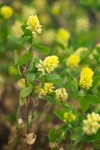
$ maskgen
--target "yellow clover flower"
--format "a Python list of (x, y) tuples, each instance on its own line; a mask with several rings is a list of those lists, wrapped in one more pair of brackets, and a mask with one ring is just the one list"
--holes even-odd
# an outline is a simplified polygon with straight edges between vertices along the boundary
[(4, 19), (10, 19), (12, 17), (13, 13), (13, 9), (9, 6), (4, 6), (2, 7), (0, 12)]
[(28, 5), (23, 5), (22, 18), (26, 21), (29, 16), (34, 15), (36, 14), (36, 10), (32, 7), (26, 6)]
[(94, 73), (93, 72), (89, 67), (85, 67), (81, 72), (80, 77), (80, 83), (79, 83), (81, 87), (87, 90), (92, 86), (93, 80), (92, 78)]
[(69, 112), (65, 112), (67, 113), (64, 113), (63, 120), (64, 118), (64, 122), (68, 122), (69, 123), (75, 120), (76, 118), (76, 117), (73, 113)]
[(100, 128), (100, 115), (93, 112), (91, 113), (93, 114), (89, 114), (88, 113), (87, 118), (86, 120), (83, 120), (83, 132), (88, 135), (91, 135), (96, 133)]
[(54, 88), (53, 83), (45, 83), (43, 88), (41, 89), (40, 90), (40, 95), (44, 95), (44, 96), (48, 94), (52, 94), (50, 93), (54, 92)]
[(33, 0), (33, 2), (36, 8), (39, 8), (37, 9), (41, 11), (40, 12), (44, 10), (46, 5), (47, 5), (47, 1), (45, 0)]
[(73, 54), (68, 58), (67, 62), (67, 66), (72, 68), (77, 67), (80, 61), (80, 57), (78, 55), (74, 54)]
[(54, 2), (52, 7), (51, 10), (52, 14), (55, 15), (55, 16), (60, 14), (60, 10), (61, 6), (59, 2)]
[(78, 32), (82, 31), (86, 31), (85, 32), (89, 30), (90, 26), (90, 23), (88, 18), (84, 16), (85, 17), (81, 17), (76, 20), (76, 29)]
[(59, 61), (57, 56), (49, 56), (45, 58), (43, 62), (41, 59), (38, 65), (37, 64), (38, 71), (41, 71), (44, 76), (45, 73), (49, 73), (55, 69), (58, 65)]
[(65, 88), (60, 88), (55, 91), (56, 95), (56, 99), (57, 99), (64, 102), (68, 99), (68, 94)]
[(69, 31), (66, 30), (62, 28), (58, 30), (57, 36), (57, 40), (61, 42), (65, 42), (69, 40), (70, 36), (70, 35)]
[(36, 15), (32, 15), (30, 16), (29, 17), (27, 23), (27, 27), (26, 28), (32, 31), (33, 37), (36, 37), (36, 35), (41, 33), (42, 31), (42, 27), (41, 29), (42, 25), (41, 26), (38, 18)]
[(23, 33), (21, 29), (21, 27), (22, 23), (19, 21), (15, 21), (11, 28), (11, 34), (16, 35), (18, 37), (20, 37)]
[(92, 86), (93, 80), (91, 76), (86, 74), (84, 76), (83, 74), (80, 78), (80, 86), (85, 89), (87, 90)]
[(87, 67), (83, 68), (83, 70), (81, 72), (81, 76), (83, 76), (85, 74), (90, 75), (92, 77), (94, 73), (91, 68)]

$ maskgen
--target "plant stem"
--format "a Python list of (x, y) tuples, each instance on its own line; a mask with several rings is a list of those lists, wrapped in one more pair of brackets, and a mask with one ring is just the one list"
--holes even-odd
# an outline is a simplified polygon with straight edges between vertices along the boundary
[[(28, 125), (29, 127), (28, 122), (28, 97), (27, 95), (26, 102), (26, 123), (27, 133), (28, 135)], [(27, 145), (27, 150), (28, 150), (28, 143)]]
[[(28, 114), (29, 116), (28, 111), (28, 95), (26, 98), (26, 128), (27, 130), (26, 131), (28, 135), (28, 130), (29, 126), (28, 121)], [(27, 67), (25, 67), (25, 82), (27, 88), (27, 78), (26, 77)], [(28, 150), (28, 143), (27, 145), (27, 150)]]
[(17, 111), (16, 124), (16, 131), (18, 131), (18, 121), (20, 110), (20, 103), (17, 110)]
[(28, 133), (28, 125), (29, 127), (28, 122), (28, 96), (26, 99), (26, 119), (27, 131), (27, 135)]

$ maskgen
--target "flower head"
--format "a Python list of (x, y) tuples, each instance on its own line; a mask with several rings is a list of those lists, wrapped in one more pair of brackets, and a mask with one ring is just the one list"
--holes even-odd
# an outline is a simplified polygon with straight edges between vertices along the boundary
[(78, 32), (82, 31), (86, 31), (85, 32), (89, 30), (90, 26), (89, 19), (86, 17), (80, 17), (82, 18), (78, 18), (76, 21), (76, 29)]
[(94, 73), (93, 72), (89, 67), (85, 67), (81, 72), (80, 77), (80, 86), (85, 89), (88, 90), (92, 85), (93, 81), (92, 77)]
[(83, 68), (83, 70), (81, 72), (81, 76), (86, 75), (84, 74), (89, 75), (92, 77), (94, 73), (91, 68), (87, 67)]
[(37, 10), (44, 10), (46, 5), (47, 5), (47, 1), (45, 0), (34, 0), (35, 7), (39, 9)]
[(12, 17), (13, 13), (13, 9), (10, 7), (8, 6), (4, 6), (2, 7), (0, 12), (4, 19), (10, 19)]
[(11, 28), (11, 32), (12, 34), (18, 36), (16, 37), (20, 37), (23, 33), (21, 29), (21, 27), (22, 23), (19, 21), (15, 21), (12, 27)]
[(32, 15), (30, 16), (29, 17), (27, 23), (27, 27), (26, 28), (32, 31), (33, 37), (36, 37), (36, 35), (41, 33), (42, 32), (42, 28), (41, 27), (43, 26), (41, 26), (37, 16), (36, 15)]
[(36, 13), (36, 9), (32, 7), (30, 7), (27, 5), (23, 5), (22, 18), (26, 21), (29, 16), (37, 14)]
[(44, 95), (44, 96), (48, 94), (52, 94), (50, 93), (54, 92), (54, 88), (53, 83), (45, 83), (43, 88), (41, 89), (40, 90), (40, 95)]
[[(51, 45), (55, 39), (55, 35), (56, 35), (55, 31), (51, 29), (44, 31), (41, 37), (40, 38), (41, 42), (47, 44), (47, 45)], [(48, 39), (48, 37), (49, 37), (49, 38)]]
[(58, 31), (57, 37), (58, 41), (64, 42), (68, 41), (70, 37), (70, 33), (66, 30), (62, 28), (61, 27)]
[(91, 135), (96, 133), (100, 128), (100, 115), (93, 112), (92, 114), (88, 114), (87, 117), (87, 119), (85, 120), (83, 120), (83, 132), (88, 135)]
[(78, 55), (74, 54), (73, 54), (68, 58), (67, 62), (67, 66), (72, 67), (70, 68), (77, 67), (80, 61), (80, 57)]
[(85, 89), (87, 90), (92, 86), (93, 80), (91, 76), (89, 75), (84, 74), (84, 76), (83, 74), (80, 78), (80, 86)]
[(56, 16), (59, 15), (60, 11), (60, 3), (56, 1), (57, 2), (54, 2), (52, 7), (51, 10), (52, 14)]
[(69, 123), (75, 120), (76, 118), (74, 114), (70, 112), (68, 112), (64, 113), (64, 117), (63, 115), (64, 122), (68, 122)]
[(43, 62), (41, 59), (38, 65), (37, 64), (38, 71), (41, 71), (43, 73), (41, 74), (49, 73), (55, 69), (58, 65), (59, 61), (57, 56), (49, 56), (45, 58)]
[(88, 48), (86, 47), (79, 47), (75, 52), (75, 54), (80, 55), (81, 55), (81, 53), (88, 51)]
[(60, 88), (55, 91), (56, 95), (56, 99), (57, 99), (64, 102), (67, 100), (68, 96), (68, 94), (65, 88)]

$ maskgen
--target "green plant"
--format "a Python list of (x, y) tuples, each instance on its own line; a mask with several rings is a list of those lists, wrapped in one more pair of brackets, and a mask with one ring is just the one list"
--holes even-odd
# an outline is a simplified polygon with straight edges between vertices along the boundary
[[(100, 86), (99, 81), (100, 83), (100, 76), (98, 76), (99, 70), (99, 60), (100, 52), (99, 54), (100, 47), (98, 44), (95, 48), (95, 52), (91, 54), (91, 53), (88, 49), (84, 48), (79, 49), (75, 52), (71, 52), (71, 56), (68, 54), (66, 55), (64, 50), (69, 49), (71, 45), (65, 44), (63, 51), (65, 55), (63, 57), (63, 52), (60, 59), (54, 55), (46, 57), (43, 61), (40, 59), (34, 57), (34, 53), (32, 51), (33, 48), (38, 50), (45, 55), (49, 54), (50, 50), (49, 48), (40, 44), (35, 42), (35, 37), (43, 30), (36, 15), (34, 17), (33, 15), (28, 18), (27, 24), (22, 25), (23, 34), (19, 39), (15, 36), (10, 35), (9, 39), (21, 46), (25, 50), (23, 55), (19, 59), (17, 50), (14, 51), (15, 64), (18, 68), (19, 73), (22, 78), (18, 81), (18, 85), (21, 89), (20, 94), (20, 100), (18, 109), (17, 114), (17, 119), (16, 123), (17, 131), (25, 134), (26, 136), (27, 150), (29, 145), (34, 144), (36, 139), (35, 130), (33, 133), (31, 130), (32, 125), (35, 118), (34, 111), (41, 97), (57, 107), (54, 111), (54, 115), (60, 120), (62, 124), (57, 129), (51, 128), (49, 132), (49, 140), (51, 144), (51, 149), (53, 150), (58, 149), (62, 147), (68, 150), (77, 149), (79, 145), (79, 147), (83, 148), (85, 143), (89, 142), (93, 143), (100, 140), (100, 118), (99, 111), (95, 109), (100, 103), (99, 95)], [(23, 122), (20, 117), (20, 110), (24, 104), (26, 108), (26, 120)], [(56, 73), (52, 73), (56, 67), (58, 67)], [(96, 67), (94, 71), (90, 68), (93, 68)], [(29, 109), (30, 102), (32, 107)], [(83, 65), (88, 66), (83, 68)], [(60, 43), (61, 44), (63, 48), (63, 43)], [(59, 44), (55, 46), (59, 47)], [(24, 125), (20, 127), (20, 124)], [(66, 57), (70, 56), (69, 58)]]

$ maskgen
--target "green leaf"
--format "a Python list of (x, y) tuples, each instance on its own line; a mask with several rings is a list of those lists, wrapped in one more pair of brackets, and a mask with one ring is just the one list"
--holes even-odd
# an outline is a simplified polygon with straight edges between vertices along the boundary
[(53, 97), (49, 96), (45, 96), (44, 99), (45, 99), (51, 103), (56, 105), (57, 103)]
[(21, 28), (24, 34), (23, 35), (22, 40), (22, 44), (24, 42), (26, 44), (30, 43), (31, 45), (32, 41), (32, 34), (31, 30), (25, 28), (28, 27), (26, 25), (22, 25)]
[(32, 52), (29, 51), (25, 53), (24, 54), (20, 60), (19, 63), (19, 65), (22, 65), (28, 63), (30, 60), (31, 62), (32, 56), (33, 58)]
[(29, 82), (33, 82), (35, 79), (35, 74), (33, 73), (28, 73), (27, 75), (27, 79)]
[(28, 87), (23, 89), (22, 89), (20, 93), (20, 97), (27, 97), (32, 91), (32, 87)]
[(100, 76), (94, 76), (93, 79), (93, 87), (97, 85), (98, 85), (98, 83), (100, 80)]
[(80, 106), (82, 111), (85, 112), (86, 112), (89, 107), (89, 102), (87, 98), (83, 97), (80, 99)]
[(18, 62), (18, 51), (16, 50), (14, 50), (14, 58), (15, 66)]
[(59, 127), (59, 131), (65, 132), (67, 130), (67, 126), (68, 125), (64, 124)]
[(93, 54), (94, 57), (97, 63), (100, 63), (100, 58), (97, 54)]
[(84, 97), (84, 91), (82, 90), (81, 89), (78, 93), (78, 97)]
[(20, 106), (23, 106), (25, 104), (25, 100), (27, 99), (20, 97)]
[(22, 43), (25, 44), (29, 44), (31, 39), (31, 36), (24, 36), (22, 39)]
[(63, 117), (64, 113), (60, 110), (56, 109), (58, 110), (54, 110), (54, 114), (61, 120), (63, 121)]
[(82, 126), (78, 127), (77, 127), (73, 129), (73, 136), (72, 134), (71, 139), (75, 141), (76, 143), (76, 141), (79, 142), (83, 134), (82, 130)]
[(25, 29), (24, 32), (24, 36), (28, 36), (32, 37), (32, 34), (31, 30), (27, 29)]
[(86, 94), (86, 98), (90, 104), (95, 105), (96, 105), (100, 104), (100, 98), (99, 98), (96, 96), (88, 94), (87, 96)]
[(47, 75), (46, 76), (46, 80), (50, 81), (55, 80), (59, 80), (60, 78), (60, 76), (56, 74), (49, 74)]
[(81, 57), (81, 61), (82, 61), (88, 57), (90, 53), (90, 51), (83, 51), (80, 56)]
[(26, 25), (22, 25), (21, 28), (24, 33), (24, 29), (25, 30), (27, 26)]
[(39, 59), (37, 58), (32, 58), (32, 60), (28, 68), (29, 73), (30, 72), (34, 70), (35, 69), (37, 68), (35, 68), (39, 62)]
[(29, 72), (33, 71), (34, 65), (34, 59), (33, 57), (29, 66), (28, 69)]
[(18, 71), (19, 75), (23, 76), (22, 75), (21, 70), (19, 64), (18, 67)]
[(99, 133), (89, 136), (86, 137), (86, 141), (92, 142), (99, 141), (100, 141), (100, 133)]
[(21, 43), (19, 39), (15, 36), (13, 35), (9, 35), (8, 38), (9, 39), (19, 45), (21, 45)]
[(98, 46), (95, 48), (98, 54), (100, 55), (100, 46)]
[(61, 49), (62, 47), (62, 50), (65, 50), (65, 47), (63, 43), (57, 41), (56, 44), (57, 42), (57, 47), (58, 45)]
[(96, 105), (100, 104), (100, 99), (96, 96), (88, 94), (89, 95), (85, 95), (87, 96), (81, 98), (80, 101), (81, 110), (84, 112), (88, 109), (90, 104), (92, 105)]
[(76, 95), (78, 91), (78, 83), (76, 79), (74, 78), (72, 79), (70, 79), (69, 82), (71, 89)]
[(23, 39), (25, 40), (21, 41), (25, 44), (32, 44), (32, 32), (30, 30), (26, 30), (26, 32), (24, 32), (24, 36)]
[(45, 96), (44, 99), (45, 99), (49, 102), (55, 105), (62, 106), (61, 102), (54, 99), (53, 97), (49, 96)]
[(33, 46), (39, 51), (44, 54), (48, 54), (50, 51), (51, 50), (47, 47), (39, 44), (34, 43)]
[(51, 128), (53, 129), (50, 129), (49, 134), (49, 141), (53, 143), (55, 143), (56, 139), (58, 136), (56, 133), (55, 129)]

